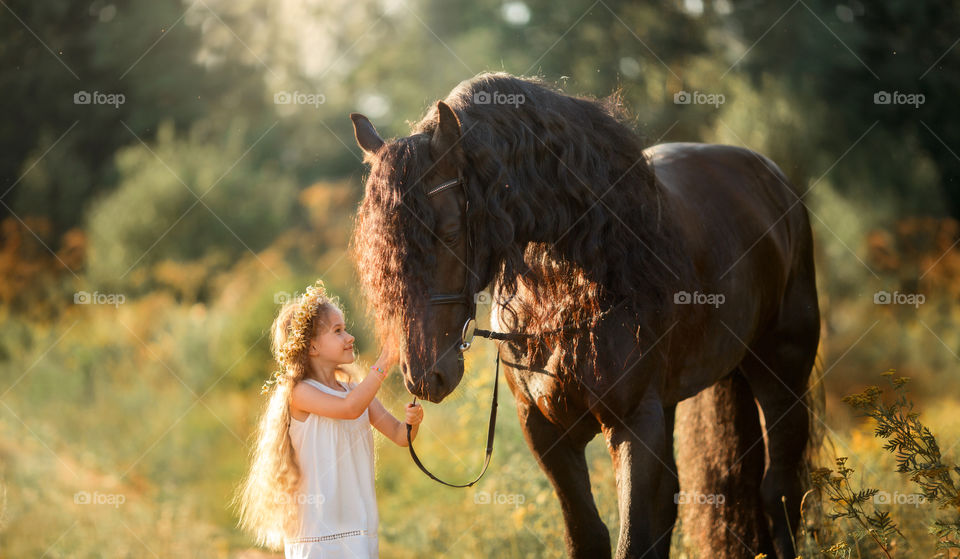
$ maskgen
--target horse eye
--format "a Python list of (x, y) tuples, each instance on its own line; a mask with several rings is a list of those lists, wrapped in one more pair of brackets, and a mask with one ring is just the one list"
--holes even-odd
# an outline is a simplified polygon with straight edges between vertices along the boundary
[(454, 232), (447, 235), (441, 238), (442, 242), (448, 245), (452, 245), (456, 243), (459, 239), (459, 232)]

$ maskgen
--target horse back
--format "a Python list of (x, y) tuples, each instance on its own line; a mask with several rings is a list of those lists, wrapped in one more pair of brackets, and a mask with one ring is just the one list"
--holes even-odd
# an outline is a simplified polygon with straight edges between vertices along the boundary
[[(680, 400), (710, 385), (741, 361), (748, 345), (775, 320), (790, 281), (814, 281), (812, 270), (807, 264), (812, 258), (812, 238), (807, 213), (799, 192), (772, 161), (760, 154), (744, 148), (724, 145), (692, 143), (668, 143), (650, 147), (644, 152), (653, 167), (662, 194), (663, 217), (677, 227), (696, 271), (696, 282), (686, 290), (692, 299), (692, 306), (677, 305), (676, 343), (671, 343), (674, 363), (686, 373), (673, 379), (684, 379), (669, 391)], [(692, 307), (698, 303), (693, 292), (700, 293), (700, 302), (710, 307)], [(732, 332), (742, 343), (729, 344)]]

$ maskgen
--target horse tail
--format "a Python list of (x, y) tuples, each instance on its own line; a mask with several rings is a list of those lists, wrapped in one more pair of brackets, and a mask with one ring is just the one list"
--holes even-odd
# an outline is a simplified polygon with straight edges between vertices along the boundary
[(821, 337), (808, 383), (808, 390), (803, 399), (803, 403), (810, 410), (809, 419), (809, 434), (803, 457), (803, 464), (801, 470), (804, 497), (801, 503), (801, 530), (818, 543), (820, 539), (819, 531), (823, 523), (823, 514), (822, 503), (818, 500), (819, 495), (814, 489), (811, 475), (814, 468), (823, 463), (825, 443), (829, 438), (822, 418), (825, 412), (826, 394), (823, 379), (825, 373), (823, 356), (825, 329), (821, 328)]
[(811, 464), (818, 461), (826, 434), (826, 430), (822, 418), (825, 412), (826, 395), (823, 380), (825, 372), (823, 365), (824, 344), (822, 337), (825, 329), (821, 329), (821, 340), (816, 353), (808, 384), (808, 390), (804, 397), (804, 402), (811, 412), (809, 420), (809, 436), (805, 450), (805, 466), (809, 468)]

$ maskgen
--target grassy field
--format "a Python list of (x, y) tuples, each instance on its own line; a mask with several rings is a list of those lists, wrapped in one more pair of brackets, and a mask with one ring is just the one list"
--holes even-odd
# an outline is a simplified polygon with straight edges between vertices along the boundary
[[(9, 387), (0, 407), (0, 450), (4, 507), (0, 546), (5, 557), (94, 557), (258, 557), (247, 536), (237, 531), (228, 500), (246, 465), (246, 439), (260, 403), (255, 386), (245, 386), (232, 375), (245, 357), (239, 354), (224, 370), (210, 348), (195, 339), (219, 322), (214, 309), (168, 307), (148, 299), (127, 307), (90, 309), (82, 315), (61, 317), (67, 328), (29, 327), (10, 319), (2, 324), (7, 358), (2, 381)], [(384, 557), (454, 556), (459, 557), (564, 557), (562, 519), (553, 491), (523, 441), (510, 392), (503, 385), (496, 446), (491, 470), (474, 489), (449, 489), (430, 481), (415, 468), (406, 451), (377, 434), (377, 487), (381, 517), (381, 550)], [(492, 383), (493, 345), (482, 341), (467, 358), (469, 373), (460, 389), (441, 405), (428, 404), (417, 450), (429, 466), (444, 478), (468, 479), (482, 463), (486, 420)], [(862, 421), (854, 418), (847, 406), (831, 397), (826, 410), (829, 439), (822, 458), (830, 466), (834, 455), (849, 456), (857, 482), (898, 496), (916, 492)], [(601, 437), (587, 447), (596, 503), (615, 543), (618, 519), (613, 470)], [(924, 528), (935, 512), (931, 505), (895, 502), (887, 507), (912, 546), (906, 557), (934, 557), (933, 541)], [(954, 419), (956, 400), (948, 397), (923, 403), (923, 418), (936, 434), (947, 457), (956, 457), (960, 428)], [(395, 375), (381, 391), (381, 399), (398, 415), (408, 397)], [(676, 534), (674, 557), (695, 557)], [(858, 557), (881, 557), (868, 541), (862, 541)], [(827, 537), (840, 538), (848, 527), (839, 521)], [(98, 313), (115, 313), (113, 325)], [(162, 321), (151, 309), (166, 308)]]

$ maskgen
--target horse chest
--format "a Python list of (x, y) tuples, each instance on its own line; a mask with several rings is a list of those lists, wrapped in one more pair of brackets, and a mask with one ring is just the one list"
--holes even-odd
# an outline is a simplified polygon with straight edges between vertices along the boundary
[[(551, 356), (544, 364), (533, 364), (521, 367), (507, 366), (505, 374), (509, 386), (519, 405), (536, 407), (544, 417), (552, 423), (563, 426), (568, 426), (580, 419), (587, 410), (578, 394), (570, 392), (568, 385), (559, 380), (554, 366), (555, 356)], [(511, 359), (507, 362), (518, 363)]]

